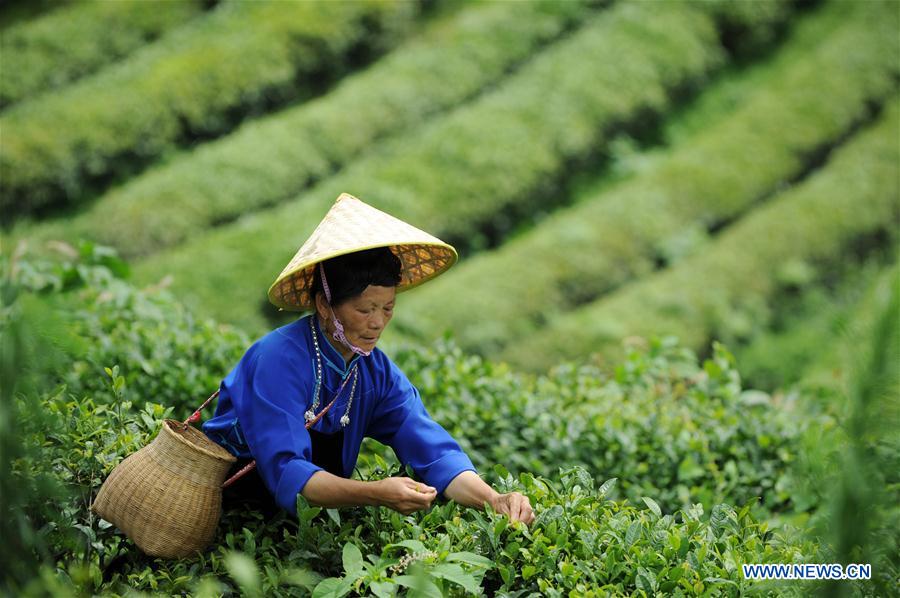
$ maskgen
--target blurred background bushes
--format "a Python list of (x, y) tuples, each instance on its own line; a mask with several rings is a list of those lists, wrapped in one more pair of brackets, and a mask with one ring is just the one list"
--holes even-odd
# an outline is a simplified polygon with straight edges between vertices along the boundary
[[(612, 592), (737, 593), (772, 589), (742, 582), (733, 566), (740, 561), (872, 562), (875, 578), (869, 583), (778, 586), (777, 591), (883, 594), (895, 591), (897, 580), (900, 324), (897, 233), (900, 220), (900, 14), (893, 0), (752, 1), (532, 0), (521, 2), (442, 0), (72, 2), (7, 2), (0, 6), (0, 262), (2, 278), (0, 422), (3, 590), (36, 594), (159, 592), (307, 594), (321, 582), (337, 588), (352, 572), (340, 567), (348, 541), (376, 562), (392, 564), (409, 528), (444, 548), (490, 555), (490, 567), (462, 572), (492, 591), (586, 591), (602, 583)], [(446, 505), (411, 520), (376, 511), (267, 522), (254, 513), (227, 512), (212, 553), (172, 563), (150, 562), (86, 508), (108, 470), (154, 435), (162, 416), (182, 417), (212, 391), (253, 339), (293, 317), (269, 307), (264, 291), (342, 191), (347, 191), (455, 244), (463, 259), (448, 275), (398, 300), (397, 316), (382, 344), (420, 388), (430, 411), (450, 428), (491, 482), (523, 489), (546, 506), (541, 529), (561, 551), (550, 556), (543, 541)], [(362, 477), (398, 470), (388, 451), (372, 442), (359, 462)], [(357, 590), (399, 586), (385, 565), (354, 581)], [(727, 551), (707, 564), (705, 538), (717, 538)], [(319, 553), (290, 548), (312, 540)], [(663, 534), (684, 548), (656, 545)], [(598, 553), (596, 537), (616, 538)]]

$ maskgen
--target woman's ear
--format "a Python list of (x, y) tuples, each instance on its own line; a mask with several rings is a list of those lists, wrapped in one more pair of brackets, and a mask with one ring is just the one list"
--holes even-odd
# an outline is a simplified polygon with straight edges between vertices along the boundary
[(328, 321), (328, 306), (327, 301), (322, 293), (316, 293), (315, 298), (315, 303), (316, 311), (320, 318), (324, 321)]

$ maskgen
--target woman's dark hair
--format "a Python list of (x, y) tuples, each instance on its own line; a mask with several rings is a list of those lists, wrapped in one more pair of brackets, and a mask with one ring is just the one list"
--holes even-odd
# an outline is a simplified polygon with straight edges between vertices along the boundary
[[(337, 306), (349, 299), (359, 295), (370, 285), (383, 286), (398, 286), (401, 280), (401, 261), (387, 246), (355, 252), (323, 261), (325, 273), (331, 294), (331, 306)], [(319, 269), (317, 265), (314, 272), (312, 290), (313, 298), (320, 293), (324, 293)]]

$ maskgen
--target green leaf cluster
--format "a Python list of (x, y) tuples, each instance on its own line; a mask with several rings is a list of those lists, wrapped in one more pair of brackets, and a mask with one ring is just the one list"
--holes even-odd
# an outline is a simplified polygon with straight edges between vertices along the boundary
[(362, 0), (354, 2), (226, 2), (114, 65), (61, 90), (18, 103), (0, 115), (0, 125), (4, 132), (4, 150), (0, 160), (0, 174), (5, 182), (0, 192), (0, 207), (10, 218), (52, 206), (72, 206), (84, 201), (93, 189), (125, 176), (191, 140), (216, 136), (231, 130), (245, 116), (308, 97), (349, 68), (354, 55), (379, 54), (399, 40), (417, 18), (420, 6), (412, 0), (393, 2)]
[[(240, 504), (228, 507), (211, 549), (192, 558), (168, 561), (148, 559), (108, 523), (95, 518), (87, 507), (105, 477), (121, 459), (148, 443), (173, 408), (157, 404), (152, 398), (180, 388), (178, 379), (184, 363), (170, 366), (171, 378), (130, 369), (136, 360), (93, 362), (125, 354), (135, 340), (116, 327), (97, 330), (98, 353), (73, 351), (71, 355), (91, 363), (68, 388), (35, 387), (15, 397), (18, 426), (12, 437), (31, 449), (9, 463), (7, 481), (17, 487), (32, 487), (39, 499), (17, 505), (19, 520), (29, 526), (46, 550), (28, 549), (42, 564), (30, 580), (3, 580), (20, 595), (92, 593), (119, 595), (134, 592), (209, 595), (424, 595), (497, 594), (595, 595), (634, 593), (677, 595), (739, 595), (765, 587), (741, 579), (741, 563), (820, 562), (834, 552), (784, 525), (774, 529), (764, 520), (791, 507), (789, 488), (780, 482), (797, 449), (803, 413), (762, 393), (743, 390), (731, 355), (721, 346), (703, 363), (668, 339), (633, 352), (610, 377), (590, 368), (560, 367), (546, 377), (530, 378), (466, 355), (453, 345), (399, 351), (395, 360), (412, 375), (433, 415), (450, 427), (498, 490), (523, 492), (536, 508), (537, 520), (531, 527), (510, 523), (506, 517), (448, 502), (409, 516), (374, 507), (334, 510), (310, 506), (299, 496), (297, 518), (281, 513), (269, 518)], [(17, 303), (37, 294), (62, 301), (69, 311), (102, 312), (112, 320), (130, 318), (130, 328), (155, 332), (154, 346), (182, 350), (217, 339), (232, 350), (242, 348), (245, 338), (218, 337), (215, 328), (199, 328), (191, 337), (180, 337), (182, 308), (165, 296), (130, 289), (101, 264), (89, 267), (107, 275), (87, 276), (80, 286), (47, 285), (41, 277), (28, 289), (20, 285)], [(362, 480), (396, 472), (377, 450), (360, 462)], [(54, 271), (19, 256), (17, 272)], [(49, 475), (65, 489), (51, 494), (36, 482)], [(776, 591), (801, 592), (805, 586), (794, 584)], [(160, 377), (157, 387), (147, 386), (152, 377)], [(84, 315), (72, 319), (76, 331)]]
[[(659, 6), (640, 2), (620, 4), (600, 13), (563, 40), (544, 49), (520, 69), (474, 101), (389, 140), (306, 192), (265, 212), (254, 213), (168, 251), (151, 256), (135, 269), (140, 280), (151, 281), (171, 273), (178, 293), (192, 280), (190, 291), (217, 318), (259, 330), (263, 314), (249, 312), (247, 306), (256, 305), (257, 290), (271, 285), (271, 272), (277, 272), (341, 192), (355, 192), (376, 207), (397, 215), (457, 246), (463, 252), (485, 248), (503, 238), (525, 220), (553, 209), (564, 198), (572, 172), (595, 161), (617, 134), (647, 126), (672, 108), (677, 92), (699, 91), (705, 78), (728, 62), (726, 52), (719, 42), (715, 20), (699, 4), (665, 3)], [(210, 278), (237, 280), (227, 300), (211, 290)]]
[[(652, 342), (649, 347), (633, 347), (611, 375), (592, 367), (561, 366), (535, 380), (465, 353), (452, 343), (396, 351), (393, 358), (418, 388), (430, 413), (455, 436), (480, 470), (487, 471), (497, 462), (514, 472), (529, 472), (551, 478), (561, 463), (578, 464), (597, 477), (617, 477), (620, 481), (615, 495), (638, 503), (648, 495), (667, 513), (694, 503), (752, 503), (764, 513), (794, 511), (790, 468), (797, 455), (797, 445), (806, 436), (833, 425), (832, 415), (826, 412), (810, 418), (796, 399), (744, 389), (732, 355), (719, 344), (710, 358), (698, 363), (697, 357), (670, 338)], [(804, 511), (816, 505), (804, 503)]]
[(555, 318), (551, 324), (500, 353), (500, 357), (526, 368), (539, 369), (546, 365), (539, 356), (548, 353), (565, 360), (593, 354), (602, 362), (615, 362), (621, 355), (618, 340), (629, 336), (676, 335), (687, 346), (700, 351), (713, 338), (735, 343), (746, 340), (765, 329), (776, 307), (769, 303), (795, 276), (784, 272), (794, 262), (801, 262), (820, 279), (825, 278), (830, 268), (854, 253), (854, 247), (874, 246), (879, 238), (886, 244), (896, 242), (897, 205), (900, 198), (897, 171), (900, 155), (895, 135), (900, 122), (900, 106), (895, 95), (874, 122), (836, 149), (823, 167), (797, 185), (782, 192), (720, 233), (704, 250), (660, 272), (646, 277)]
[(540, 50), (582, 24), (591, 13), (588, 0), (573, 2), (471, 3), (448, 15), (425, 23), (422, 30), (370, 67), (347, 77), (326, 96), (257, 119), (224, 137), (187, 152), (112, 189), (76, 216), (41, 222), (27, 233), (29, 237), (74, 239), (85, 236), (116, 247), (124, 256), (143, 256), (186, 241), (199, 229), (233, 220), (243, 214), (291, 199), (304, 189), (329, 176), (386, 137), (403, 133), (499, 85), (503, 78), (523, 67)]
[[(896, 92), (895, 75), (900, 54), (893, 41), (898, 25), (894, 9), (886, 3), (829, 3), (802, 20), (762, 73), (738, 74), (734, 78), (750, 86), (739, 104), (725, 92), (737, 82), (712, 83), (690, 112), (708, 113), (706, 96), (727, 96), (728, 116), (661, 152), (631, 176), (612, 187), (589, 192), (572, 207), (561, 209), (537, 226), (495, 250), (474, 256), (455, 267), (452, 276), (439, 278), (404, 299), (391, 326), (400, 327), (408, 338), (431, 338), (449, 328), (464, 349), (488, 356), (507, 347), (514, 340), (539, 332), (555, 315), (573, 310), (653, 272), (714, 248), (714, 230), (743, 216), (763, 202), (774, 200), (789, 181), (798, 179), (815, 166), (825, 148), (835, 147), (869, 118), (872, 105), (885, 105)], [(474, 304), (491, 317), (472, 319), (470, 310)], [(793, 270), (798, 274), (816, 271), (801, 261)]]
[(145, 0), (140, 2), (79, 2), (59, 8), (31, 21), (11, 26), (3, 31), (0, 45), (4, 66), (0, 74), (0, 110), (27, 98), (68, 84), (124, 57), (179, 25), (200, 15), (208, 3), (203, 0)]

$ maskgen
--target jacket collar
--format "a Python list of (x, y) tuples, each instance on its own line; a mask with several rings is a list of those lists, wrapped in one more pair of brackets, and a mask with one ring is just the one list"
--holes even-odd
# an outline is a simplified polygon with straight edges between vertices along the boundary
[(317, 315), (314, 313), (308, 317), (312, 318), (319, 338), (319, 346), (322, 353), (323, 360), (327, 366), (334, 370), (344, 378), (348, 375), (356, 362), (361, 357), (358, 355), (354, 355), (350, 362), (346, 363), (340, 352), (332, 345), (330, 340), (322, 329)]

